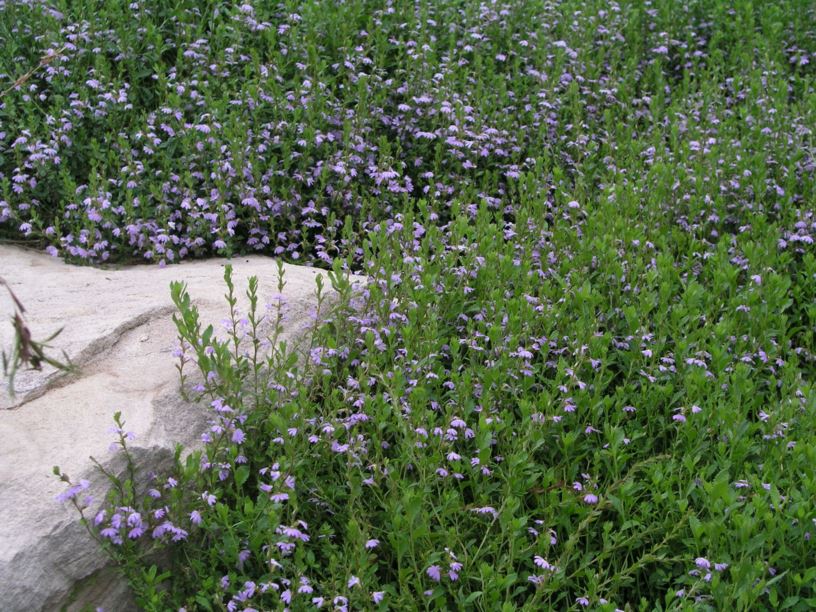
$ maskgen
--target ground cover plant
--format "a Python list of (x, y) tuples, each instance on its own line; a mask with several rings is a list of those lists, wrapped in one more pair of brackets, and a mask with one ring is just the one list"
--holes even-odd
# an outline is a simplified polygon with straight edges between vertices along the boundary
[[(240, 297), (226, 275), (232, 324), (215, 331), (199, 320), (183, 285), (174, 285), (182, 381), (214, 410), (203, 448), (166, 475), (111, 474), (114, 492), (100, 511), (83, 496), (88, 483), (71, 481), (63, 499), (82, 509), (89, 529), (120, 563), (146, 609), (722, 609), (812, 609), (816, 602), (815, 360), (816, 272), (813, 129), (816, 124), (816, 7), (806, 1), (526, 2), (154, 2), (0, 3), (0, 67), (10, 91), (0, 102), (0, 235), (29, 241), (77, 263), (132, 259), (166, 263), (189, 257), (257, 251), (331, 269), (339, 300), (321, 300), (322, 313), (300, 353), (275, 341), (287, 307), (275, 294), (276, 279), (259, 279)], [(350, 269), (368, 275), (368, 285), (353, 291), (345, 276)], [(118, 422), (118, 445), (127, 454), (127, 424)]]

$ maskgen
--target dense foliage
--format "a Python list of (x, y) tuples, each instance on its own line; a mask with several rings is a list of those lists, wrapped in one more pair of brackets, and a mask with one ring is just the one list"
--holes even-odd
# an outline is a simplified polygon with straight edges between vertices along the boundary
[[(80, 263), (135, 258), (166, 262), (199, 255), (260, 251), (331, 268), (340, 299), (309, 338), (304, 358), (274, 342), (286, 305), (267, 295), (275, 280), (262, 278), (244, 301), (230, 291), (234, 322), (225, 336), (201, 325), (182, 285), (174, 286), (182, 361), (203, 376), (190, 390), (211, 402), (214, 420), (202, 452), (141, 490), (135, 473), (119, 479), (109, 504), (88, 525), (122, 563), (144, 607), (156, 609), (520, 609), (812, 608), (816, 603), (816, 440), (816, 245), (813, 130), (816, 125), (816, 7), (804, 0), (406, 2), (153, 2), (0, 2), (0, 67), (7, 81), (28, 76), (0, 102), (0, 234), (26, 238)], [(343, 276), (350, 268), (369, 275), (367, 286), (353, 290)], [(64, 497), (82, 506), (85, 483), (74, 483)]]

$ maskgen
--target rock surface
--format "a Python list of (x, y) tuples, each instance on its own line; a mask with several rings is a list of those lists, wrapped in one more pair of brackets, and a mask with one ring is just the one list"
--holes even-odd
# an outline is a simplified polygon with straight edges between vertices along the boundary
[[(179, 381), (172, 352), (177, 342), (169, 282), (183, 279), (205, 325), (212, 323), (217, 331), (228, 313), (223, 279), (224, 259), (188, 262), (168, 267), (138, 266), (119, 269), (75, 267), (41, 253), (0, 245), (0, 273), (26, 308), (27, 322), (35, 341), (65, 327), (52, 344), (81, 368), (77, 374), (67, 376), (50, 369), (18, 374), (14, 401), (0, 387), (0, 599), (4, 612), (62, 609), (77, 610), (88, 604), (118, 611), (132, 607), (124, 583), (106, 566), (107, 560), (78, 522), (75, 509), (55, 502), (55, 496), (66, 488), (51, 472), (56, 464), (75, 481), (82, 478), (101, 483), (88, 457), (92, 456), (109, 465), (116, 459), (110, 453), (112, 414), (120, 410), (129, 430), (137, 434), (132, 446), (141, 465), (157, 470), (169, 463), (175, 443), (195, 446), (208, 416), (206, 408), (182, 401), (178, 392)], [(315, 269), (285, 265), (287, 315), (282, 340), (293, 341), (311, 325), (316, 298)], [(277, 266), (274, 260), (260, 255), (232, 259), (237, 294), (243, 298), (248, 277), (258, 276), (261, 301), (277, 292)], [(10, 297), (0, 290), (0, 347), (9, 348), (12, 337)], [(98, 483), (94, 492), (99, 499), (105, 492)]]

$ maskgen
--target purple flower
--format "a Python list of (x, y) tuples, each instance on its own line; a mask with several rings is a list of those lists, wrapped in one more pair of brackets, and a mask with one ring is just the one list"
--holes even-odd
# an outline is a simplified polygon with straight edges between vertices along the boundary
[(58, 502), (63, 503), (75, 498), (80, 493), (90, 487), (90, 482), (83, 478), (79, 483), (70, 487), (65, 491), (57, 495), (56, 498)]
[(376, 548), (379, 544), (381, 542), (377, 539), (370, 539), (365, 543), (365, 547), (368, 551), (369, 550)]
[(241, 568), (251, 555), (251, 551), (247, 549), (244, 549), (239, 552), (237, 564), (238, 567)]
[(495, 508), (488, 506), (484, 506), (486, 507), (474, 508), (472, 511), (478, 514), (490, 514), (494, 519), (498, 517), (498, 513)]
[(437, 565), (432, 565), (427, 568), (426, 572), (429, 577), (433, 580), (437, 582), (441, 581), (441, 568)]
[(112, 527), (106, 527), (99, 532), (101, 536), (112, 540), (118, 536), (118, 530)]
[(536, 566), (549, 571), (555, 571), (556, 567), (550, 564), (547, 560), (537, 554), (534, 558), (534, 562)]
[(372, 601), (376, 604), (380, 603), (384, 599), (385, 595), (385, 591), (377, 591), (372, 593)]

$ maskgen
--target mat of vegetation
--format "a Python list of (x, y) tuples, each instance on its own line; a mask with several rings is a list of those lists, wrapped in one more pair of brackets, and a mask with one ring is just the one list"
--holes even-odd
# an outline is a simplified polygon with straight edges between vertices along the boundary
[[(816, 604), (816, 363), (815, 128), (816, 6), (805, 0), (407, 2), (403, 1), (232, 3), (210, 1), (0, 2), (0, 69), (11, 90), (0, 101), (0, 234), (29, 240), (76, 262), (137, 259), (170, 263), (186, 257), (259, 251), (334, 269), (340, 300), (310, 340), (307, 360), (272, 346), (285, 306), (274, 298), (275, 279), (261, 279), (247, 297), (232, 294), (233, 338), (221, 342), (199, 324), (182, 285), (174, 286), (183, 361), (205, 374), (196, 390), (213, 406), (213, 421), (202, 452), (141, 490), (135, 473), (119, 480), (109, 503), (97, 514), (77, 482), (62, 497), (86, 508), (89, 529), (121, 563), (145, 609), (579, 609), (812, 609)], [(350, 268), (370, 275), (368, 287), (354, 292), (343, 278)]]

